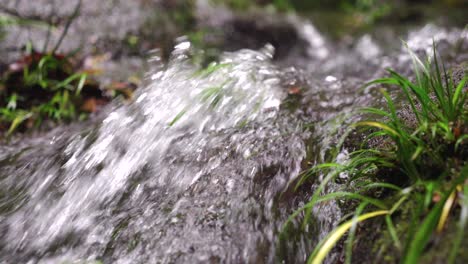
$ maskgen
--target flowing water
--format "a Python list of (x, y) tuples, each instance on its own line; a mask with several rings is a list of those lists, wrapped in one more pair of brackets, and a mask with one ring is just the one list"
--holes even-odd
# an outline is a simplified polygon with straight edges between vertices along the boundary
[[(0, 263), (56, 263), (100, 260), (105, 263), (273, 263), (281, 261), (304, 261), (313, 244), (330, 230), (341, 214), (339, 207), (332, 203), (316, 211), (317, 226), (279, 245), (278, 240), (282, 225), (288, 216), (313, 190), (295, 194), (288, 189), (303, 169), (322, 158), (327, 148), (334, 144), (334, 137), (349, 120), (345, 115), (359, 106), (376, 103), (371, 92), (356, 89), (366, 80), (382, 75), (384, 68), (390, 66), (403, 70), (408, 70), (409, 58), (400, 46), (393, 50), (378, 42), (372, 35), (362, 36), (353, 47), (334, 45), (319, 33), (311, 23), (296, 19), (292, 22), (307, 46), (304, 53), (294, 53), (282, 61), (273, 61), (274, 48), (268, 44), (261, 50), (241, 50), (222, 54), (219, 62), (203, 70), (191, 63), (192, 48), (189, 42), (179, 42), (169, 62), (164, 65), (156, 55), (151, 63), (154, 67), (147, 76), (147, 85), (139, 89), (133, 103), (115, 102), (98, 117), (84, 126), (61, 127), (42, 136), (0, 146)], [(449, 56), (463, 34), (459, 29), (449, 30), (430, 25), (408, 33), (407, 41), (413, 49), (424, 51), (432, 44), (422, 41), (429, 34), (441, 42)]]

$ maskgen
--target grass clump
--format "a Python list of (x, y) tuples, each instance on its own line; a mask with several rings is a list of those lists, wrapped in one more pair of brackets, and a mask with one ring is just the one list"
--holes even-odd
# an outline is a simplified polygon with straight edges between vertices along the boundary
[(0, 100), (0, 123), (4, 130), (7, 130), (7, 134), (11, 134), (19, 128), (23, 128), (37, 126), (45, 119), (60, 121), (68, 121), (76, 118), (83, 112), (78, 107), (83, 102), (82, 91), (87, 82), (87, 73), (76, 71), (70, 58), (55, 54), (44, 54), (33, 51), (30, 52), (18, 61), (10, 65), (9, 69), (3, 75), (1, 79)]
[[(307, 204), (291, 215), (290, 220), (305, 210), (304, 227), (311, 219), (312, 208), (319, 203), (329, 200), (357, 200), (358, 210), (347, 216), (353, 219), (344, 221), (320, 243), (309, 257), (308, 263), (321, 263), (333, 246), (342, 241), (345, 233), (350, 230), (348, 237), (344, 243), (346, 263), (351, 263), (354, 240), (358, 223), (365, 221), (370, 218), (383, 219), (377, 229), (383, 229), (380, 234), (386, 233), (391, 241), (392, 254), (397, 262), (406, 263), (419, 263), (422, 256), (438, 243), (444, 243), (450, 248), (448, 256), (445, 256), (449, 263), (455, 263), (463, 238), (467, 220), (468, 166), (467, 162), (468, 116), (466, 89), (467, 76), (465, 72), (461, 80), (454, 81), (443, 65), (440, 64), (434, 47), (433, 57), (423, 62), (410, 51), (414, 64), (415, 81), (412, 81), (392, 70), (388, 71), (389, 77), (373, 81), (368, 85), (398, 87), (410, 111), (405, 112), (396, 104), (387, 90), (380, 88), (387, 105), (385, 109), (373, 108), (362, 108), (362, 112), (368, 119), (352, 125), (366, 135), (364, 142), (355, 151), (351, 152), (347, 161), (343, 163), (328, 163), (319, 165), (306, 172), (297, 185), (305, 183), (311, 176), (326, 175)], [(347, 182), (344, 186), (345, 191), (340, 191), (324, 194), (325, 187), (339, 175), (347, 175)], [(448, 225), (456, 225), (453, 239), (436, 239), (444, 236)], [(407, 225), (394, 225), (401, 221), (409, 221)], [(452, 218), (458, 218), (457, 222), (453, 224)], [(380, 230), (370, 230), (374, 233)]]
[[(8, 65), (4, 72), (0, 73), (0, 133), (8, 136), (19, 130), (25, 131), (31, 128), (40, 126), (46, 120), (58, 122), (68, 121), (85, 118), (88, 113), (96, 111), (96, 106), (107, 102), (109, 98), (104, 98), (98, 86), (89, 80), (88, 72), (80, 71), (79, 64), (75, 62), (73, 55), (63, 55), (58, 52), (62, 42), (66, 36), (73, 21), (78, 17), (82, 1), (78, 0), (72, 14), (65, 22), (64, 28), (56, 43), (50, 43), (52, 25), (39, 21), (33, 21), (19, 16), (5, 15), (0, 15), (0, 30), (9, 26), (31, 25), (36, 26), (47, 26), (47, 31), (42, 49), (37, 49), (30, 43), (26, 44), (21, 57), (16, 61)], [(50, 14), (50, 21), (53, 14)]]

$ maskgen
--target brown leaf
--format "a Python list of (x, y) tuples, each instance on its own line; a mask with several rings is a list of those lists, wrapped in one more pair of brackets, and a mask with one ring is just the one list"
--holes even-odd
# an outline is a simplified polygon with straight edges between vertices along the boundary
[(99, 111), (101, 107), (107, 104), (108, 102), (107, 100), (103, 99), (96, 98), (94, 97), (90, 97), (85, 100), (80, 109), (83, 111), (87, 112), (92, 113)]
[(110, 85), (110, 86), (105, 89), (107, 90), (111, 90), (115, 91), (120, 94), (123, 94), (126, 99), (130, 99), (133, 97), (133, 93), (136, 88), (137, 88), (136, 84), (129, 82), (115, 82)]
[(301, 94), (302, 91), (300, 87), (294, 86), (295, 87), (290, 87), (288, 90), (288, 94), (293, 95), (297, 95)]
[(85, 101), (82, 105), (81, 108), (82, 111), (93, 113), (97, 111), (97, 103), (95, 98), (90, 98), (86, 100)]

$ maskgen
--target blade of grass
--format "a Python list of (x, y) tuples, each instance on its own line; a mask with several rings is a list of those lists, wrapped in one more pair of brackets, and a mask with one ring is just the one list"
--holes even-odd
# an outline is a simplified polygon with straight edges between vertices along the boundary
[[(465, 230), (467, 226), (468, 218), (468, 182), (465, 182), (463, 189), (463, 195), (461, 201), (461, 209), (460, 218), (457, 224), (457, 233), (456, 233), (452, 249), (450, 253), (448, 263), (455, 263), (455, 260), (461, 245), (463, 239), (466, 239), (465, 234)], [(468, 170), (464, 173), (468, 174)]]
[(452, 98), (452, 102), (454, 106), (458, 105), (459, 99), (460, 101), (460, 96), (462, 92), (466, 82), (467, 82), (468, 78), (466, 77), (464, 77), (458, 84), (455, 90), (454, 94)]
[[(294, 211), (288, 218), (283, 225), (281, 229), (281, 233), (282, 235), (287, 228), (299, 214), (305, 211), (305, 215), (302, 226), (305, 227), (310, 219), (310, 214), (313, 207), (316, 203), (319, 196), (324, 188), (328, 182), (334, 178), (339, 173), (335, 172), (331, 172), (327, 174), (327, 176), (323, 179), (318, 187), (314, 192), (311, 198), (307, 204)], [(322, 169), (334, 168), (339, 167), (343, 168), (345, 166), (335, 163), (328, 163), (324, 164), (321, 164), (314, 167), (308, 171), (306, 175), (303, 176), (299, 182), (295, 187), (295, 191), (302, 185), (301, 181), (305, 181), (305, 179), (314, 174)]]
[(399, 250), (401, 250), (402, 246), (397, 234), (395, 227), (391, 218), (390, 214), (388, 215), (386, 215), (385, 218), (386, 224), (390, 235), (394, 243), (396, 248)]
[(394, 137), (398, 137), (399, 135), (399, 133), (392, 128), (380, 122), (370, 121), (363, 121), (355, 124), (355, 126), (369, 126), (378, 128), (383, 130), (387, 132), (392, 136)]
[(341, 171), (340, 169), (339, 169), (332, 172), (328, 173), (326, 177), (322, 180), (318, 188), (315, 190), (313, 195), (310, 200), (306, 205), (304, 218), (302, 228), (305, 228), (309, 222), (312, 214), (312, 210), (323, 190), (328, 183), (330, 181), (337, 177)]
[(400, 191), (403, 190), (399, 187), (393, 184), (387, 183), (382, 183), (384, 182), (378, 183), (380, 182), (377, 182), (373, 183), (366, 185), (359, 189), (363, 190), (367, 190), (375, 188), (384, 188), (391, 189), (396, 191)]
[(18, 128), (20, 124), (33, 115), (29, 112), (18, 112), (17, 115), (12, 122), (7, 133), (7, 136), (9, 136)]
[(443, 229), (448, 218), (449, 213), (455, 200), (456, 196), (456, 191), (454, 190), (449, 196), (444, 205), (443, 208), (437, 227), (437, 229), (436, 229), (438, 233), (442, 232)]
[[(86, 79), (86, 74), (80, 73), (75, 73), (67, 78), (63, 81), (57, 84), (52, 88), (55, 90), (57, 90), (63, 88), (69, 88), (71, 91), (70, 84), (74, 81), (79, 80), (79, 83), (75, 92), (77, 92), (81, 91), (82, 85), (84, 85), (85, 77)], [(81, 84), (81, 88), (80, 86)]]
[(294, 189), (296, 190), (311, 176), (316, 174), (317, 172), (322, 171), (328, 169), (340, 169), (340, 170), (344, 169), (344, 166), (340, 164), (336, 163), (323, 163), (325, 164), (320, 164), (315, 166), (311, 169), (306, 172), (303, 177), (299, 180)]
[(75, 91), (75, 95), (79, 95), (85, 84), (87, 78), (87, 74), (85, 73), (83, 74), (81, 74), (81, 76), (79, 80), (78, 84)]
[(176, 115), (176, 117), (174, 117), (174, 119), (167, 125), (170, 127), (171, 127), (184, 116), (187, 111), (188, 110), (183, 109), (185, 110), (183, 110)]
[(388, 112), (375, 108), (370, 107), (366, 107), (366, 108), (361, 109), (361, 112), (372, 114), (379, 115), (385, 117), (390, 117), (390, 114)]
[(436, 227), (440, 218), (443, 208), (449, 196), (453, 192), (451, 190), (445, 193), (442, 198), (434, 207), (425, 218), (417, 230), (415, 234), (411, 239), (407, 252), (403, 259), (403, 263), (408, 264), (418, 263), (419, 258), (427, 244), (429, 240), (432, 235), (433, 231)]
[(357, 227), (358, 222), (358, 218), (368, 204), (367, 202), (364, 202), (360, 204), (356, 210), (352, 220), (353, 220), (351, 228), (349, 232), (348, 238), (346, 242), (346, 243), (345, 264), (351, 264), (352, 256), (352, 252), (353, 244)]
[(386, 205), (381, 201), (377, 199), (372, 198), (362, 195), (356, 193), (346, 192), (336, 192), (324, 195), (317, 199), (317, 203), (330, 200), (333, 199), (343, 198), (350, 199), (355, 199), (363, 201), (373, 205), (379, 208), (379, 209), (386, 210), (388, 209)]
[[(355, 220), (353, 219), (344, 223), (339, 226), (325, 239), (323, 243), (309, 258), (307, 263), (312, 264), (321, 264), (325, 258), (331, 250), (346, 232), (352, 227)], [(359, 223), (371, 218), (379, 216), (388, 214), (390, 212), (387, 210), (382, 210), (364, 214), (358, 217), (356, 221)]]

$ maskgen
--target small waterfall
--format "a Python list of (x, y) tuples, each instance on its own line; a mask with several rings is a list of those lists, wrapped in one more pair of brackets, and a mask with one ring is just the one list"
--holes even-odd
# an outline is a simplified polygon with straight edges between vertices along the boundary
[[(2, 214), (2, 229), (7, 244), (3, 245), (0, 254), (4, 259), (38, 260), (45, 262), (81, 260), (110, 259), (116, 263), (151, 262), (159, 260), (170, 262), (177, 260), (201, 262), (214, 258), (224, 261), (248, 261), (261, 256), (274, 257), (276, 227), (272, 210), (274, 198), (300, 170), (300, 164), (305, 154), (305, 146), (298, 135), (300, 127), (287, 117), (280, 117), (280, 105), (286, 94), (282, 88), (281, 71), (272, 64), (273, 49), (270, 45), (259, 51), (245, 50), (223, 54), (219, 62), (202, 69), (193, 65), (190, 60), (190, 42), (182, 42), (176, 46), (171, 61), (148, 76), (148, 85), (138, 91), (134, 102), (128, 105), (115, 106), (95, 129), (81, 134), (76, 132), (56, 135), (49, 141), (22, 150), (16, 157), (17, 171), (7, 165), (0, 178), (2, 189), (18, 190), (10, 199), (11, 209)], [(131, 251), (128, 247), (128, 240), (135, 243)], [(37, 152), (42, 152), (39, 158), (31, 158)], [(204, 230), (213, 224), (214, 230)], [(248, 236), (244, 240), (237, 236)]]

